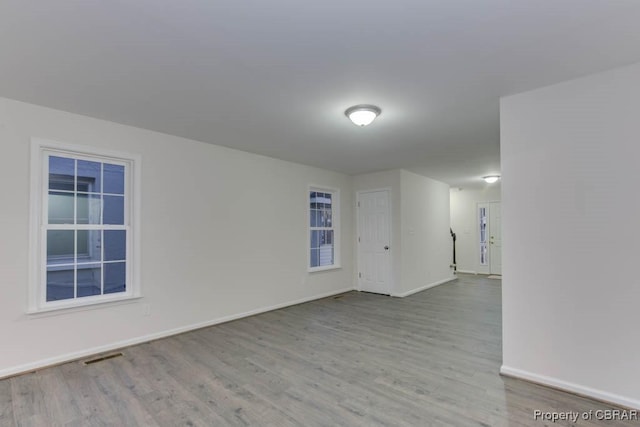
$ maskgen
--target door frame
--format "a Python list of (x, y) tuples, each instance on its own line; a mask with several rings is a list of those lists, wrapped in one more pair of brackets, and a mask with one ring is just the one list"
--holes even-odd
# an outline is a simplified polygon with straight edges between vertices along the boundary
[(474, 252), (475, 256), (476, 274), (491, 274), (491, 258), (490, 251), (488, 251), (488, 257), (489, 261), (486, 266), (480, 264), (480, 251), (479, 247), (480, 239), (480, 232), (479, 209), (482, 205), (486, 205), (489, 210), (487, 218), (488, 218), (489, 232), (490, 232), (491, 225), (490, 214), (491, 204), (500, 203), (501, 205), (501, 200), (490, 200), (488, 201), (484, 201), (476, 202), (475, 215), (475, 233), (474, 231), (475, 240), (474, 244), (475, 246), (475, 250)]
[[(495, 216), (495, 212), (494, 207), (499, 204), (500, 218), (499, 230), (500, 232), (500, 247), (499, 251), (500, 257), (500, 273), (494, 271), (496, 265), (494, 262), (493, 252), (495, 252), (495, 247), (492, 241), (490, 241), (489, 252), (490, 253), (489, 260), (489, 268), (490, 274), (494, 275), (502, 275), (502, 224), (501, 217), (502, 206), (501, 202), (491, 202), (490, 207), (490, 218), (494, 218)], [(490, 229), (489, 227), (490, 234), (489, 238), (492, 239), (495, 234), (493, 230), (495, 226), (493, 221), (490, 219)]]
[[(355, 243), (357, 264), (354, 273), (356, 281), (356, 291), (362, 291), (361, 278), (359, 277), (360, 267), (362, 264), (360, 247), (358, 239), (360, 235), (360, 216), (359, 214), (361, 194), (379, 192), (383, 191), (387, 193), (388, 203), (388, 218), (387, 218), (389, 234), (389, 241), (390, 249), (392, 252), (394, 248), (393, 241), (393, 218), (392, 187), (384, 187), (380, 188), (364, 190), (360, 190), (356, 192), (355, 214), (356, 224)], [(387, 275), (388, 285), (388, 291), (390, 296), (394, 295), (395, 291), (395, 284), (393, 278), (393, 252), (389, 253), (389, 266)]]

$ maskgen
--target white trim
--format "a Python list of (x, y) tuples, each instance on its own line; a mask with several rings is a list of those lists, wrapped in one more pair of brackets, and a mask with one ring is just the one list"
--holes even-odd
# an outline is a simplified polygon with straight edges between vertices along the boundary
[[(340, 264), (336, 264), (332, 265), (322, 266), (316, 267), (310, 268), (310, 266), (307, 270), (307, 272), (312, 273), (326, 271), (341, 269), (342, 268)], [(335, 253), (334, 251), (334, 255), (335, 257)], [(334, 250), (335, 252), (335, 247)]]
[(36, 137), (31, 137), (32, 148), (41, 149), (48, 149), (56, 151), (65, 152), (72, 155), (83, 155), (88, 156), (88, 159), (97, 157), (96, 156), (108, 158), (115, 161), (125, 161), (130, 159), (139, 160), (140, 156), (133, 153), (118, 151), (85, 145), (74, 144)]
[(533, 373), (526, 371), (502, 365), (500, 369), (500, 374), (506, 376), (521, 379), (542, 385), (569, 392), (591, 398), (601, 401), (634, 409), (640, 409), (640, 400), (635, 399), (600, 390), (595, 389), (582, 385), (550, 377)]
[[(360, 235), (360, 223), (359, 214), (360, 194), (386, 191), (388, 199), (388, 219), (389, 245), (392, 246), (393, 238), (393, 198), (392, 187), (383, 187), (381, 188), (356, 191), (355, 224), (356, 224), (355, 235), (356, 257), (357, 264), (354, 272), (356, 281), (355, 289), (362, 292), (361, 278), (359, 277), (361, 261), (360, 250), (358, 239)], [(389, 295), (394, 295), (395, 284), (393, 278), (393, 251), (390, 255), (388, 274), (388, 287)]]
[[(71, 144), (34, 137), (31, 139), (30, 188), (29, 270), (26, 306), (26, 313), (31, 314), (118, 301), (127, 301), (141, 296), (140, 270), (137, 265), (140, 261), (140, 236), (141, 158), (139, 154), (109, 150), (96, 147)], [(48, 164), (44, 161), (47, 155), (56, 153), (75, 159), (108, 162), (124, 166), (125, 174), (125, 220), (123, 226), (99, 225), (81, 225), (81, 229), (123, 229), (127, 231), (127, 258), (126, 269), (127, 287), (126, 292), (67, 300), (46, 302), (43, 281), (46, 274), (46, 247), (42, 243), (43, 225), (46, 221), (48, 177)], [(52, 225), (51, 229), (67, 229), (68, 227)]]
[[(308, 273), (312, 273), (343, 268), (341, 266), (341, 217), (342, 213), (341, 209), (340, 200), (341, 196), (340, 189), (328, 186), (309, 184), (307, 190), (305, 199), (306, 207), (305, 211), (306, 215), (307, 243), (306, 247), (307, 257), (307, 263), (306, 267)], [(309, 201), (309, 196), (312, 191), (333, 193), (332, 206), (332, 229), (334, 233), (333, 242), (333, 249), (334, 263), (331, 265), (311, 267), (311, 250), (310, 252), (311, 238), (310, 214), (311, 209)]]
[(119, 341), (104, 345), (45, 359), (40, 360), (0, 370), (0, 379), (37, 370), (101, 353), (139, 344), (215, 325), (287, 307), (325, 298), (355, 290), (351, 287), (331, 291), (313, 296), (252, 310), (246, 312), (222, 317), (207, 321), (162, 331), (126, 340)]
[(110, 307), (128, 304), (138, 303), (142, 297), (131, 297), (126, 299), (120, 299), (109, 301), (100, 301), (93, 304), (76, 305), (76, 306), (67, 307), (51, 309), (45, 309), (32, 313), (28, 313), (28, 319), (31, 320), (62, 315), (95, 309), (95, 305), (100, 305), (100, 307)]
[(462, 270), (458, 269), (457, 271), (456, 269), (456, 273), (460, 273), (471, 274), (477, 275), (478, 273), (477, 271), (467, 270)]
[(30, 209), (29, 240), (29, 258), (28, 279), (26, 307), (27, 312), (34, 311), (39, 305), (39, 292), (37, 291), (41, 274), (41, 269), (39, 260), (41, 259), (39, 252), (41, 248), (40, 233), (40, 212), (42, 211), (41, 200), (42, 182), (38, 179), (41, 175), (42, 153), (41, 145), (32, 138), (30, 149)]
[(400, 293), (395, 293), (390, 296), (397, 297), (405, 297), (425, 290), (444, 284), (457, 279), (455, 278), (457, 277), (452, 277), (445, 279), (429, 284), (423, 286), (406, 292)]
[(106, 304), (115, 305), (124, 303), (128, 303), (134, 300), (141, 298), (141, 296), (137, 296), (130, 293), (119, 293), (115, 294), (107, 294), (83, 297), (80, 303), (77, 299), (53, 301), (48, 302), (44, 305), (34, 309), (29, 308), (26, 312), (29, 316), (35, 318), (52, 313), (67, 313), (79, 310), (89, 309), (99, 305), (100, 306)]
[(142, 264), (141, 249), (142, 241), (141, 237), (142, 221), (142, 156), (133, 153), (130, 158), (132, 159), (129, 170), (130, 175), (128, 183), (132, 186), (129, 190), (131, 196), (128, 201), (133, 206), (124, 206), (130, 212), (129, 225), (130, 231), (128, 240), (130, 243), (127, 249), (134, 262), (128, 262), (127, 268), (131, 268), (130, 277), (134, 286), (132, 290), (132, 298), (140, 298), (142, 294), (141, 262)]

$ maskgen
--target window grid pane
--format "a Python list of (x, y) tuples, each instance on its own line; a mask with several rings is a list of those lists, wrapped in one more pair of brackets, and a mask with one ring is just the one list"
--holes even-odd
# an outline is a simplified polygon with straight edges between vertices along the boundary
[(54, 301), (73, 298), (74, 296), (74, 268), (61, 270), (50, 267), (47, 268), (46, 283), (46, 301)]
[(76, 191), (80, 192), (101, 193), (102, 191), (101, 179), (102, 173), (102, 163), (98, 162), (81, 160), (77, 160), (77, 168)]
[(73, 224), (75, 219), (74, 208), (75, 198), (74, 193), (68, 192), (50, 191), (48, 195), (48, 224)]
[(335, 256), (333, 218), (333, 193), (328, 191), (316, 191), (309, 191), (309, 215), (310, 233), (309, 264), (310, 268), (330, 266), (335, 264)]
[(55, 156), (49, 156), (49, 189), (54, 190), (58, 190), (73, 191), (75, 184), (75, 159)]
[(104, 163), (103, 165), (104, 187), (103, 192), (107, 194), (113, 194), (124, 195), (125, 170), (123, 166), (119, 165)]
[(88, 265), (77, 266), (76, 271), (77, 293), (77, 297), (83, 297), (97, 295), (101, 295), (102, 285), (102, 264), (86, 264)]
[(104, 286), (104, 294), (109, 294), (126, 291), (126, 264), (122, 261), (117, 263), (108, 263), (104, 264), (105, 269)]
[[(49, 169), (47, 203), (48, 209), (46, 221), (56, 229), (47, 229), (43, 239), (47, 250), (45, 288), (45, 298), (47, 302), (126, 292), (127, 230), (125, 223), (125, 166), (105, 162), (81, 160), (60, 156), (48, 155)], [(109, 229), (101, 228), (104, 223)]]
[(117, 225), (124, 225), (124, 196), (119, 196), (103, 195), (103, 220), (104, 224)]

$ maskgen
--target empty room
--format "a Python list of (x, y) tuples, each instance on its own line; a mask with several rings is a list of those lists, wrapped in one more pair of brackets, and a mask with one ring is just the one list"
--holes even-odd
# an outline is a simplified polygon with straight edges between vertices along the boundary
[(3, 185), (0, 215), (0, 426), (451, 426), (638, 425), (640, 408), (640, 288), (634, 266), (640, 258), (640, 201), (635, 196), (640, 178), (640, 2), (633, 0), (401, 0), (386, 3), (357, 0), (323, 2), (200, 0), (71, 1), (0, 0), (0, 181)]

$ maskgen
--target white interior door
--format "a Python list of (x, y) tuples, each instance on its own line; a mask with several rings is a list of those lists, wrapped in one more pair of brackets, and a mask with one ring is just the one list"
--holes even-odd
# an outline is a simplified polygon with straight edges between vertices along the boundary
[(489, 238), (489, 248), (490, 254), (489, 258), (490, 268), (490, 273), (500, 275), (502, 274), (502, 246), (501, 229), (502, 231), (501, 222), (501, 202), (494, 202), (490, 204)]
[(359, 290), (364, 291), (385, 294), (391, 294), (390, 218), (389, 191), (382, 190), (380, 191), (364, 192), (358, 193), (358, 253), (359, 275)]

